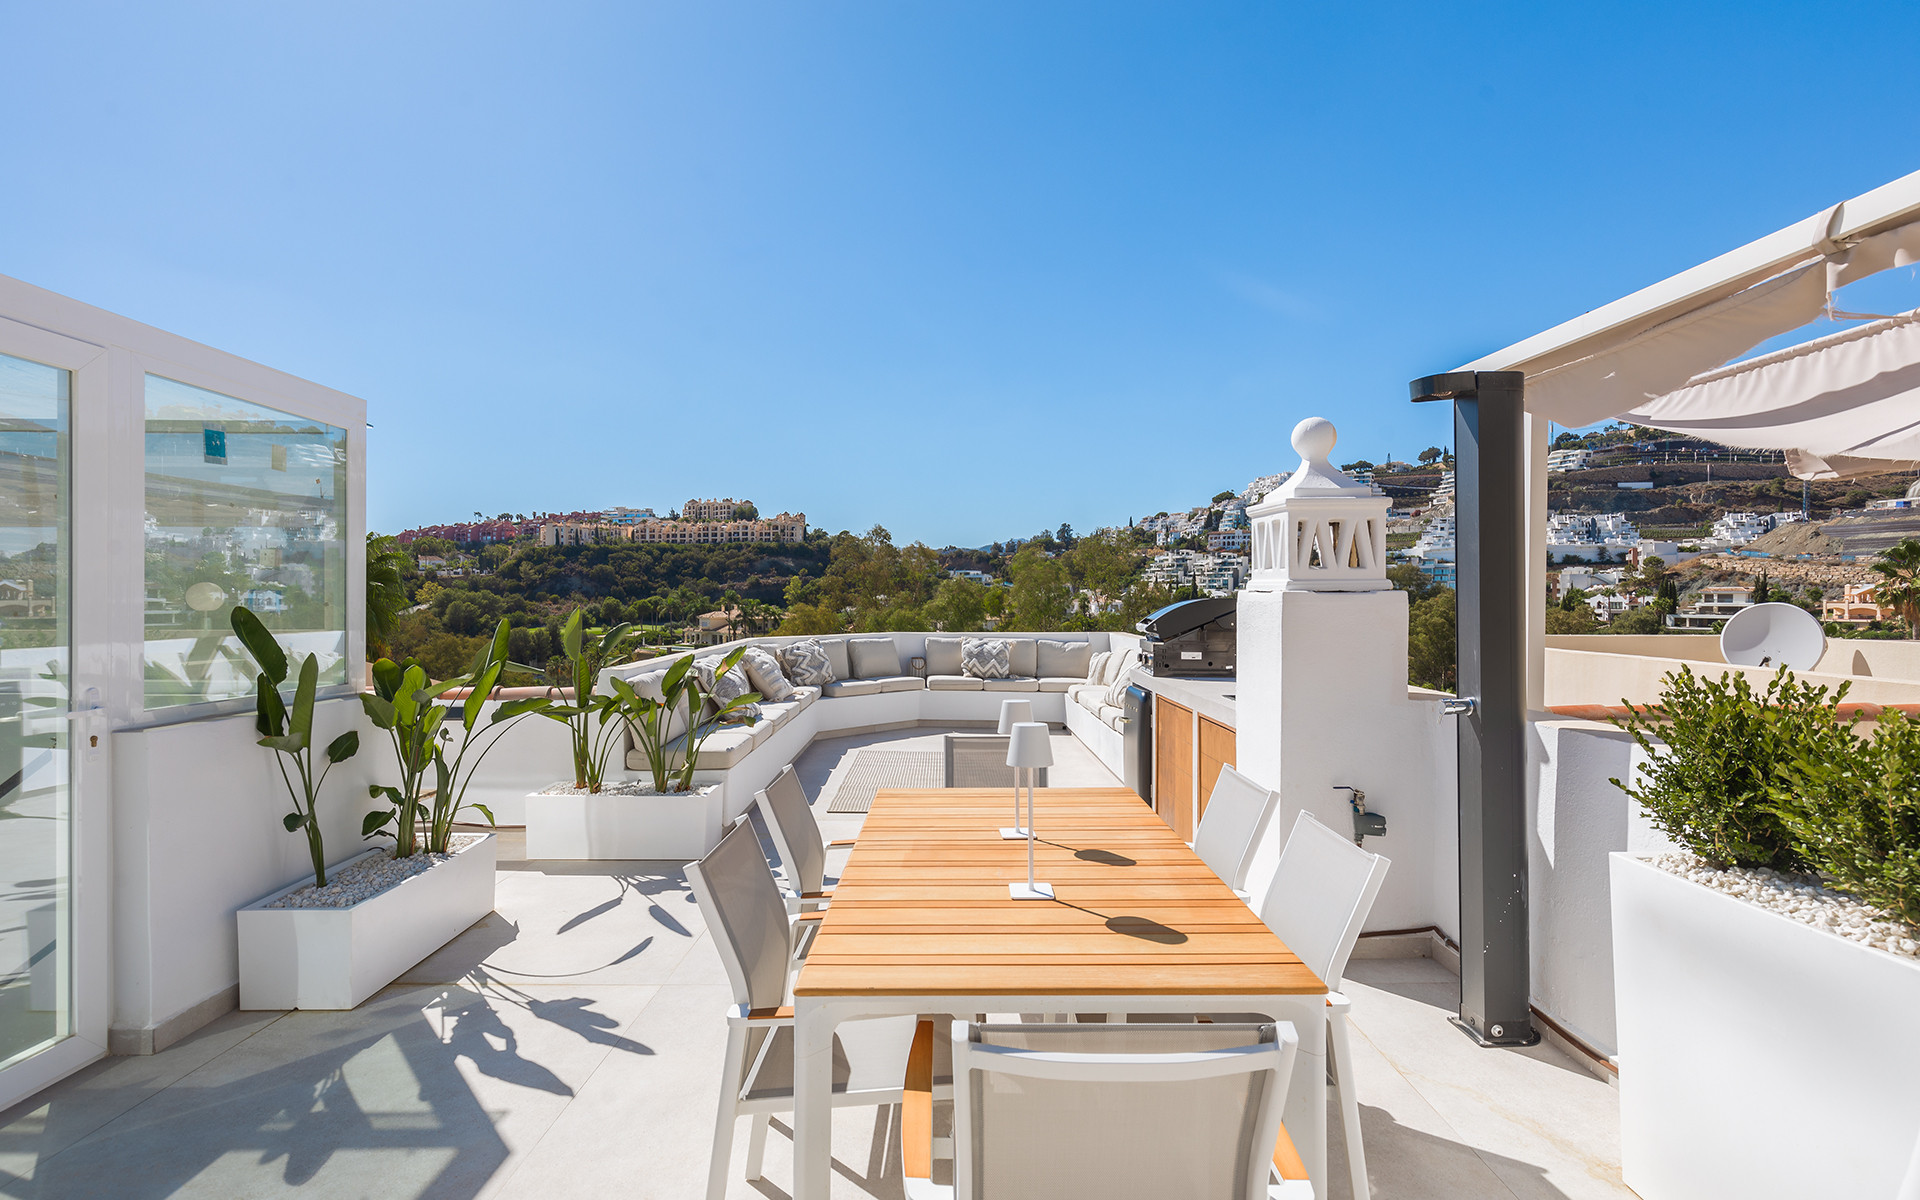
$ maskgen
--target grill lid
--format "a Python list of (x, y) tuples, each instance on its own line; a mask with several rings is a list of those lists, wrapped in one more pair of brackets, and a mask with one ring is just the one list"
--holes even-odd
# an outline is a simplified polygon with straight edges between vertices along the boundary
[(1217, 628), (1231, 630), (1235, 628), (1237, 596), (1225, 596), (1176, 602), (1152, 613), (1137, 623), (1136, 629), (1153, 641), (1162, 642), (1171, 640), (1218, 621)]

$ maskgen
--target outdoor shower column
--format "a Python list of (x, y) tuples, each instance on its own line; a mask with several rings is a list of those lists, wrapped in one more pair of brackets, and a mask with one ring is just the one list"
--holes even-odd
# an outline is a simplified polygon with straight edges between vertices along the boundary
[(1460, 876), (1461, 1007), (1456, 1023), (1485, 1045), (1531, 1045), (1539, 1040), (1530, 1018), (1524, 741), (1527, 608), (1545, 599), (1527, 594), (1528, 544), (1525, 519), (1528, 491), (1525, 457), (1524, 372), (1515, 371), (1465, 372), (1422, 378), (1410, 384), (1412, 401), (1454, 401), (1458, 670), (1457, 728)]

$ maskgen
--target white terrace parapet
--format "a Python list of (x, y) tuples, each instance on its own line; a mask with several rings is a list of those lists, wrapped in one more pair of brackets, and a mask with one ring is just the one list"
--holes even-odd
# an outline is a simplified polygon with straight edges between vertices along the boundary
[(1303, 419), (1292, 432), (1292, 444), (1302, 457), (1302, 466), (1260, 503), (1247, 511), (1253, 528), (1251, 591), (1379, 591), (1391, 587), (1386, 575), (1386, 526), (1390, 500), (1331, 466), (1328, 459), (1338, 438), (1334, 425), (1322, 417)]

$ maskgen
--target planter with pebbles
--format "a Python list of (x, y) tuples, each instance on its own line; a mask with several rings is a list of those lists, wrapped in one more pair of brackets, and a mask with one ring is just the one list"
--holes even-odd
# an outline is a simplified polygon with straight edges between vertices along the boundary
[(315, 888), (310, 878), (238, 910), (241, 1009), (351, 1009), (494, 910), (496, 843), (494, 834), (455, 833), (447, 855), (420, 854), (396, 860), (386, 848), (371, 850), (328, 870), (328, 887)]
[(1610, 863), (1623, 1179), (1644, 1200), (1690, 1200), (1705, 1196), (1893, 1196), (1899, 1188), (1920, 1121), (1920, 960), (1913, 931), (1806, 878), (1748, 869), (1715, 870), (1691, 855), (1665, 855), (1649, 860), (1615, 852)]
[(689, 792), (660, 794), (647, 781), (632, 780), (607, 783), (601, 792), (592, 793), (561, 783), (526, 797), (526, 855), (528, 859), (617, 860), (648, 859), (692, 860), (702, 857), (719, 843), (723, 826), (723, 785), (699, 785)]

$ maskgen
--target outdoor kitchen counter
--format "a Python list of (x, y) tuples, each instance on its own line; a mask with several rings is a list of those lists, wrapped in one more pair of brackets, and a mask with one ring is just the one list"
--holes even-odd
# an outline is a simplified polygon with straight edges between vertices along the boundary
[(1140, 668), (1134, 668), (1129, 676), (1131, 683), (1230, 728), (1236, 728), (1236, 681), (1232, 679), (1178, 678), (1155, 676)]

